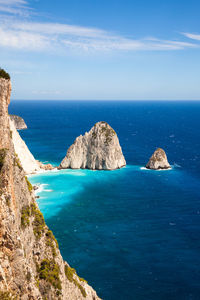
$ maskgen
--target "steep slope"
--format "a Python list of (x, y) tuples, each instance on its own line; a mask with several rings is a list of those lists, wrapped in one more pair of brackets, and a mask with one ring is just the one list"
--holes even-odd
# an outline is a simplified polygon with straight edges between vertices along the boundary
[(37, 162), (25, 143), (21, 138), (17, 130), (16, 129), (14, 121), (10, 120), (9, 123), (10, 123), (10, 127), (12, 138), (13, 143), (15, 152), (16, 153), (23, 168), (26, 174), (31, 174), (41, 170)]
[(73, 145), (68, 149), (66, 157), (63, 160), (60, 165), (60, 169), (68, 168), (77, 169), (81, 168), (83, 169), (112, 170), (120, 168), (126, 165), (126, 162), (122, 152), (116, 132), (114, 131), (108, 123), (102, 121), (95, 124), (89, 132), (86, 132), (84, 136), (77, 137)]
[(99, 299), (93, 289), (82, 279), (77, 276), (75, 270), (71, 268), (62, 258), (56, 241), (52, 233), (46, 225), (43, 216), (39, 210), (35, 200), (31, 185), (25, 175), (25, 173), (16, 155), (12, 141), (12, 133), (10, 129), (8, 111), (8, 106), (10, 101), (11, 85), (10, 80), (6, 79), (0, 78), (0, 299), (20, 299), (24, 300), (33, 299), (67, 299), (71, 300), (76, 299), (85, 299), (92, 300)]

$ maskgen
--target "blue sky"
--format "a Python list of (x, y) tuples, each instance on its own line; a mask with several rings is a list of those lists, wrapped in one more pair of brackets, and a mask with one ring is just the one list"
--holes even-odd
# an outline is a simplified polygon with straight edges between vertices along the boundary
[(0, 53), (1, 61), (0, 66), (5, 69), (11, 74), (13, 88), (12, 99), (87, 99), (94, 100), (98, 99), (127, 100), (178, 100), (200, 100), (200, 20), (199, 16), (200, 2), (196, 0), (150, 0), (38, 0), (0, 0)]

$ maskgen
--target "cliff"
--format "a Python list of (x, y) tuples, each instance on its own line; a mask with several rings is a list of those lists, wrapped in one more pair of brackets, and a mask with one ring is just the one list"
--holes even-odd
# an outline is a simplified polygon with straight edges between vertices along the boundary
[(16, 156), (12, 140), (12, 134), (10, 127), (8, 112), (8, 107), (10, 100), (11, 84), (9, 79), (0, 78), (0, 263), (0, 299), (35, 299), (39, 300), (46, 299), (51, 300), (56, 299), (60, 300), (67, 299), (85, 299), (92, 300), (99, 299), (93, 289), (83, 279), (79, 278), (75, 271), (62, 259), (57, 242), (53, 234), (46, 225), (43, 216), (40, 211), (35, 200), (32, 187), (25, 174), (18, 157)]
[(13, 121), (17, 130), (27, 129), (27, 126), (24, 120), (24, 119), (19, 116), (15, 115), (9, 115), (11, 120), (12, 121)]
[(15, 122), (10, 118), (9, 122), (10, 124), (10, 135), (11, 135), (14, 148), (16, 156), (17, 156), (22, 167), (26, 174), (33, 174), (37, 172), (40, 172), (44, 170), (50, 170), (54, 169), (52, 165), (50, 164), (44, 164), (34, 158), (33, 154), (32, 154), (16, 129)]
[(58, 167), (62, 169), (67, 168), (77, 169), (82, 168), (82, 169), (103, 170), (112, 170), (120, 168), (126, 165), (126, 162), (122, 152), (116, 132), (105, 122), (97, 122), (88, 133), (87, 131), (84, 136), (77, 137), (74, 143), (68, 150), (66, 156)]
[(22, 167), (26, 174), (31, 174), (41, 170), (41, 169), (39, 165), (32, 154), (29, 150), (27, 146), (20, 136), (17, 130), (16, 129), (14, 121), (13, 122), (10, 118), (9, 122), (10, 124), (10, 131), (13, 144), (15, 152), (17, 156)]
[(171, 168), (171, 167), (168, 161), (166, 154), (164, 150), (160, 148), (157, 148), (155, 152), (154, 152), (146, 166), (146, 168), (154, 170), (167, 169)]

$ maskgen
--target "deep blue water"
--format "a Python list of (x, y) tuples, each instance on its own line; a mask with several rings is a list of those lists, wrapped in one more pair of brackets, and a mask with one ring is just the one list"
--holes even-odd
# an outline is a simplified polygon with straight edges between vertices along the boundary
[[(97, 121), (106, 120), (117, 132), (127, 163), (127, 167), (116, 171), (67, 170), (53, 173), (35, 176), (31, 178), (32, 183), (43, 183), (43, 190), (40, 194), (39, 204), (48, 225), (53, 231), (58, 241), (63, 256), (77, 271), (80, 276), (86, 278), (104, 300), (169, 300), (173, 299), (190, 300), (200, 299), (200, 124), (200, 102), (126, 102), (30, 101), (12, 101), (9, 111), (24, 117), (29, 129), (20, 133), (37, 159), (58, 165), (76, 137), (88, 131)], [(173, 167), (171, 171), (149, 171), (142, 169), (157, 146), (164, 148)]]

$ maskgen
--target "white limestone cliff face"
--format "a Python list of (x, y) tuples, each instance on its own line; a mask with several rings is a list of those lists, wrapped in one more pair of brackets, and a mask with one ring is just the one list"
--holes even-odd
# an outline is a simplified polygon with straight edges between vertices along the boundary
[(13, 143), (15, 151), (26, 174), (32, 174), (36, 172), (41, 170), (40, 166), (39, 165), (23, 140), (16, 129), (14, 121), (13, 122), (10, 118), (10, 127), (12, 138)]
[(26, 144), (23, 140), (20, 135), (16, 129), (16, 123), (10, 118), (9, 122), (10, 124), (10, 130), (14, 147), (15, 151), (16, 154), (20, 162), (20, 163), (24, 170), (26, 174), (33, 174), (37, 172), (40, 172), (44, 170), (50, 170), (54, 169), (52, 165), (48, 164), (46, 165), (35, 159), (33, 155), (30, 151)]
[(126, 165), (126, 162), (116, 133), (107, 123), (102, 121), (95, 124), (89, 132), (86, 132), (84, 136), (77, 137), (73, 145), (68, 149), (66, 157), (64, 158), (59, 167), (59, 168), (63, 169), (68, 168), (76, 169), (83, 168), (81, 169), (104, 170), (112, 170), (120, 168)]
[(164, 150), (160, 148), (158, 148), (153, 154), (150, 159), (146, 166), (146, 168), (154, 170), (164, 169), (168, 169), (171, 168), (171, 167), (168, 161), (166, 154)]

